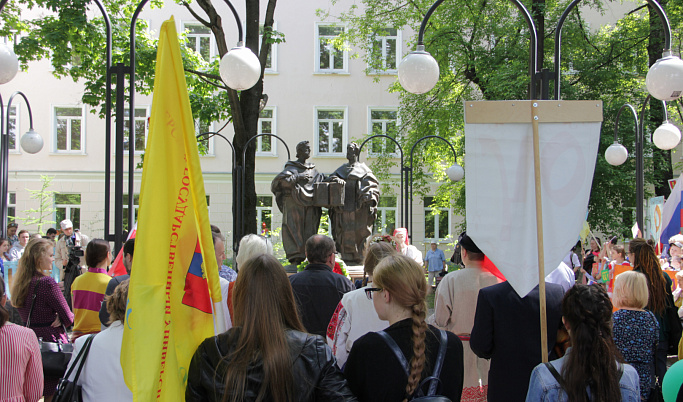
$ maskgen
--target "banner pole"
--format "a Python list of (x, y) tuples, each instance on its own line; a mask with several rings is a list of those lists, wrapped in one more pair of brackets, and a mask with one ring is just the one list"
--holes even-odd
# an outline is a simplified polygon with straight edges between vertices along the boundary
[(538, 253), (539, 287), (540, 326), (541, 328), (541, 354), (543, 363), (548, 362), (547, 320), (546, 309), (546, 301), (544, 263), (544, 252), (543, 231), (542, 208), (541, 177), (540, 156), (539, 121), (538, 101), (532, 101), (531, 115), (532, 121), (534, 161), (535, 194), (536, 202), (536, 221), (537, 231)]

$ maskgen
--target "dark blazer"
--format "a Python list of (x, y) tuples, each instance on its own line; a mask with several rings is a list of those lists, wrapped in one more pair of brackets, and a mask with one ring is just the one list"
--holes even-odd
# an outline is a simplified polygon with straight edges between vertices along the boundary
[[(409, 380), (397, 357), (381, 336), (374, 332), (369, 332), (354, 342), (344, 369), (344, 374), (348, 381), (351, 389), (361, 402), (365, 401), (380, 402), (385, 401), (389, 402), (402, 401), (406, 396), (405, 389)], [(462, 343), (456, 335), (447, 331), (447, 348), (440, 376), (440, 385), (436, 394), (448, 397), (452, 402), (460, 402), (463, 385), (464, 372), (463, 365), (463, 348)], [(394, 339), (408, 361), (413, 357), (412, 328), (412, 319), (408, 318), (397, 322), (385, 329), (386, 333)], [(425, 338), (425, 348), (426, 360), (421, 380), (431, 376), (434, 370), (433, 366), (437, 356), (440, 344), (437, 337), (439, 333), (437, 328), (430, 325)], [(429, 385), (425, 385), (423, 392), (427, 392)]]
[(312, 263), (306, 266), (305, 270), (289, 277), (297, 304), (302, 323), (308, 332), (325, 337), (328, 326), (338, 304), (344, 294), (354, 289), (353, 284), (344, 276), (334, 273), (330, 267), (324, 264)]
[[(480, 290), (479, 292), (473, 329), (471, 333), (470, 346), (473, 352), (481, 358), (491, 358), (491, 363), (488, 378), (488, 401), (493, 402), (500, 401), (513, 402), (525, 400), (532, 370), (542, 361), (540, 346), (540, 321), (539, 290), (537, 285), (525, 298), (520, 298), (508, 282), (504, 282)], [(562, 316), (561, 303), (564, 295), (562, 286), (546, 282), (546, 305), (548, 352), (554, 345)]]

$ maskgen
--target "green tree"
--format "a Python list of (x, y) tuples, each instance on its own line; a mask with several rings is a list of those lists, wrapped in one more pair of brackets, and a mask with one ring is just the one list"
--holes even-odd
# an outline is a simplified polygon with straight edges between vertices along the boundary
[[(218, 121), (232, 120), (235, 130), (233, 141), (240, 166), (244, 166), (246, 175), (246, 193), (243, 197), (245, 210), (243, 233), (256, 233), (256, 194), (254, 184), (255, 144), (250, 145), (245, 161), (241, 161), (244, 146), (249, 139), (256, 135), (259, 112), (268, 97), (263, 94), (263, 74), (271, 44), (283, 41), (285, 37), (272, 29), (276, 0), (268, 0), (264, 24), (259, 24), (260, 12), (259, 1), (246, 1), (246, 28), (245, 43), (261, 60), (261, 79), (252, 89), (239, 92), (227, 88), (218, 75), (218, 61), (229, 49), (225, 38), (222, 19), (215, 9), (212, 0), (197, 0), (193, 3), (181, 0), (175, 1), (187, 8), (198, 21), (210, 29), (216, 40), (220, 57), (207, 61), (198, 53), (186, 47), (181, 47), (193, 117), (204, 125)], [(15, 33), (22, 35), (15, 47), (22, 69), (27, 70), (31, 61), (49, 59), (54, 67), (54, 75), (59, 78), (70, 78), (86, 85), (82, 100), (103, 118), (105, 113), (106, 72), (105, 45), (106, 32), (103, 18), (95, 11), (95, 16), (88, 19), (88, 10), (96, 10), (93, 0), (11, 0), (4, 9), (0, 35), (12, 37)], [(111, 19), (113, 41), (112, 62), (129, 64), (129, 35), (132, 18), (139, 0), (101, 0)], [(153, 88), (157, 40), (149, 34), (147, 21), (139, 18), (136, 22), (136, 70), (135, 85), (137, 94), (149, 95)], [(48, 10), (33, 18), (20, 18), (23, 10)], [(151, 0), (148, 7), (157, 8), (163, 7), (163, 0)], [(120, 102), (113, 93), (113, 103)], [(229, 23), (234, 24), (230, 14)], [(259, 42), (260, 32), (263, 36)]]
[(24, 213), (24, 217), (9, 217), (22, 221), (26, 225), (36, 225), (38, 233), (45, 235), (42, 229), (44, 225), (52, 225), (56, 223), (54, 220), (50, 219), (54, 214), (55, 210), (53, 200), (54, 202), (54, 195), (59, 192), (49, 189), (54, 178), (46, 175), (41, 175), (41, 188), (38, 190), (26, 189), (31, 194), (28, 198), (37, 200), (38, 204), (38, 208), (32, 208), (22, 211)]
[[(529, 35), (526, 23), (512, 3), (477, 0), (471, 2), (445, 1), (430, 18), (424, 40), (426, 48), (439, 63), (441, 75), (435, 88), (421, 96), (405, 92), (396, 81), (391, 90), (399, 93), (401, 126), (399, 138), (404, 150), (409, 150), (420, 137), (431, 134), (441, 135), (453, 143), (461, 155), (464, 149), (463, 100), (528, 99), (529, 76), (528, 71)], [(562, 33), (561, 89), (563, 99), (601, 99), (604, 103), (604, 120), (589, 208), (589, 222), (596, 230), (627, 236), (634, 221), (635, 193), (635, 163), (632, 157), (623, 166), (611, 167), (604, 159), (604, 151), (612, 143), (615, 114), (624, 102), (631, 102), (639, 109), (645, 97), (644, 78), (652, 58), (648, 56), (649, 39), (658, 26), (646, 7), (638, 7), (611, 26), (592, 31), (578, 7), (570, 13)], [(432, 0), (406, 1), (364, 0), (334, 18), (349, 25), (345, 39), (361, 48), (360, 54), (373, 69), (382, 69), (372, 39), (387, 28), (412, 29), (417, 32)], [(539, 33), (539, 68), (553, 68), (555, 26), (568, 3), (551, 0), (523, 1), (531, 11)], [(426, 195), (428, 179), (442, 181), (444, 168), (451, 164), (450, 150), (439, 141), (426, 141), (415, 163), (415, 192)], [(653, 185), (658, 195), (663, 193), (663, 185), (671, 175), (670, 152), (654, 151), (649, 140), (646, 144), (646, 187)], [(445, 180), (434, 198), (434, 206), (453, 207), (458, 214), (465, 215), (465, 182), (451, 183)], [(682, 0), (669, 0), (664, 3), (671, 20), (676, 54), (680, 54)], [(634, 154), (635, 130), (627, 115), (620, 122), (620, 141)], [(646, 111), (646, 134), (651, 134), (662, 119), (662, 111), (654, 101)], [(588, 0), (580, 4), (598, 12), (604, 12), (601, 0)], [(661, 53), (662, 45), (654, 43), (649, 54)], [(318, 10), (323, 18), (331, 16), (324, 10)], [(435, 172), (430, 179), (423, 170)]]

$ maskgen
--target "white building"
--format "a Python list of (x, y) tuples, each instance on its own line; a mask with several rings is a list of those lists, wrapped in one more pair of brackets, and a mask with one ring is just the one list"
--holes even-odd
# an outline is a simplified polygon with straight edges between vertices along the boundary
[[(325, 39), (332, 38), (346, 27), (321, 21), (315, 12), (322, 4), (310, 0), (296, 2), (296, 6), (280, 1), (275, 12), (275, 29), (285, 34), (286, 42), (274, 45), (270, 64), (264, 79), (264, 92), (270, 97), (259, 124), (260, 132), (277, 134), (285, 140), (294, 158), (296, 144), (303, 140), (311, 141), (313, 161), (321, 173), (330, 174), (345, 161), (346, 143), (366, 137), (368, 133), (392, 133), (397, 125), (398, 96), (386, 90), (396, 79), (396, 67), (407, 50), (405, 43), (414, 33), (390, 29), (386, 37), (377, 38), (386, 50), (388, 71), (380, 74), (366, 74), (366, 64), (359, 58), (351, 58), (348, 51), (339, 51), (325, 44)], [(31, 199), (29, 190), (40, 189), (42, 174), (54, 177), (50, 190), (54, 190), (55, 221), (70, 217), (81, 231), (93, 237), (103, 237), (105, 196), (104, 192), (105, 122), (92, 113), (92, 108), (82, 104), (83, 86), (68, 79), (53, 78), (50, 62), (45, 61), (30, 63), (28, 71), (20, 71), (14, 80), (0, 87), (5, 103), (14, 91), (21, 90), (29, 97), (34, 118), (34, 128), (46, 141), (42, 151), (32, 156), (16, 147), (9, 152), (9, 216), (25, 217), (28, 209), (37, 207), (37, 200)], [(212, 139), (209, 145), (209, 154), (201, 157), (211, 222), (220, 227), (228, 238), (225, 244), (232, 244), (231, 150), (221, 139)], [(269, 230), (281, 227), (281, 216), (270, 190), (271, 179), (282, 170), (287, 158), (286, 149), (274, 139), (270, 142), (261, 136), (256, 161), (256, 190), (259, 197), (258, 225)], [(157, 34), (162, 23), (173, 15), (179, 32), (186, 30), (198, 52), (206, 57), (215, 57), (217, 52), (212, 34), (191, 17), (186, 9), (169, 1), (163, 9), (146, 9), (140, 16), (149, 22), (153, 33)], [(456, 224), (449, 211), (443, 211), (440, 216), (426, 215), (422, 200), (415, 198), (414, 203), (412, 242), (425, 251), (424, 241), (432, 238), (445, 239)], [(377, 227), (392, 230), (400, 214), (401, 197), (397, 190), (395, 194), (382, 194)], [(140, 122), (133, 143), (142, 152), (152, 97), (136, 95), (134, 118)], [(16, 132), (23, 134), (29, 127), (27, 108), (19, 97), (13, 101), (11, 116)], [(225, 4), (216, 0), (215, 5), (222, 16), (228, 45), (238, 42), (236, 29), (231, 13)], [(138, 169), (135, 175), (135, 200), (139, 193), (141, 173)], [(340, 11), (348, 8), (352, 1), (342, 1), (333, 8)], [(235, 1), (239, 14), (244, 16), (244, 2)], [(368, 162), (372, 160), (365, 146), (361, 160)], [(221, 132), (232, 139), (232, 125)], [(224, 122), (217, 122), (209, 129), (218, 130)], [(393, 167), (392, 171), (398, 183), (399, 169)], [(113, 204), (112, 198), (111, 226), (113, 231)], [(127, 151), (123, 166), (128, 166)], [(262, 0), (262, 15), (266, 3)]]

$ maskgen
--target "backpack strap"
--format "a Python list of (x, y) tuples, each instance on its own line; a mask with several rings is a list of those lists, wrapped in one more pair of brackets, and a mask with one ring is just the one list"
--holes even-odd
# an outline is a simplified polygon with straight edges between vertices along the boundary
[(405, 372), (408, 377), (410, 376), (409, 364), (407, 360), (402, 352), (394, 340), (394, 339), (389, 336), (384, 330), (376, 332), (376, 333), (381, 336), (386, 343), (395, 355), (399, 361)]
[(439, 379), (441, 370), (445, 356), (446, 352), (447, 344), (447, 335), (445, 330), (440, 329), (440, 343), (439, 350), (435, 364), (433, 373), (431, 378), (431, 382), (428, 393), (428, 396), (434, 395), (436, 392), (440, 381)]
[[(547, 362), (543, 364), (548, 369), (560, 386), (566, 392), (565, 382), (561, 376), (552, 364)], [(618, 377), (620, 380), (623, 375), (623, 365), (618, 363), (617, 362), (618, 370)], [(590, 396), (587, 390), (586, 392), (587, 396), (590, 401)]]

